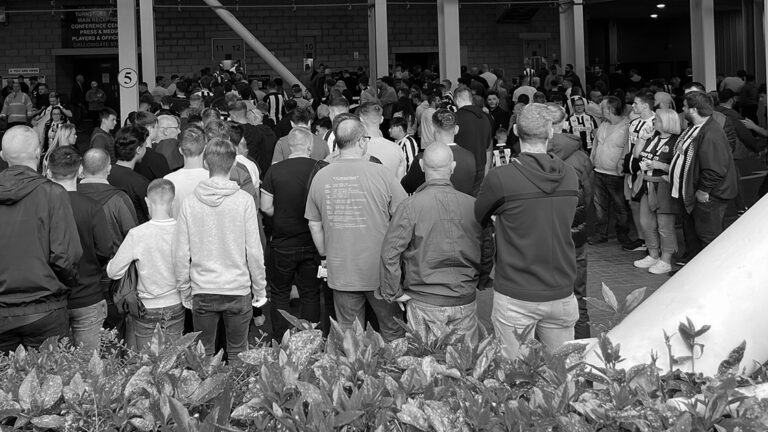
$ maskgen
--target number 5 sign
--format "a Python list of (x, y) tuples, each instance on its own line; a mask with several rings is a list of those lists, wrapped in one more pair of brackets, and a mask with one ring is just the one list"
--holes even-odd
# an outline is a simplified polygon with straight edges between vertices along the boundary
[(138, 76), (137, 71), (131, 68), (123, 68), (119, 73), (117, 79), (120, 86), (124, 88), (131, 88), (137, 85), (138, 80)]

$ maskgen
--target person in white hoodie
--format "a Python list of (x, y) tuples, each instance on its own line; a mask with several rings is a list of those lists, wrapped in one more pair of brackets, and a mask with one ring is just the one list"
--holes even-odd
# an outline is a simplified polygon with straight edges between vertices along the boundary
[(229, 179), (237, 154), (234, 145), (226, 139), (214, 138), (207, 144), (204, 154), (204, 162), (210, 173), (210, 178), (199, 183), (193, 194), (182, 202), (175, 233), (174, 269), (178, 288), (184, 305), (192, 310), (194, 329), (201, 332), (201, 340), (208, 356), (215, 353), (216, 334), (219, 321), (223, 319), (226, 330), (226, 351), (230, 361), (236, 360), (239, 353), (246, 350), (249, 327), (253, 314), (253, 307), (261, 307), (266, 301), (266, 283), (263, 251), (260, 239), (256, 205), (252, 196)]
[(122, 278), (127, 271), (131, 262), (136, 261), (139, 278), (137, 288), (139, 298), (146, 308), (146, 313), (141, 317), (133, 317), (133, 328), (135, 335), (136, 347), (140, 350), (149, 344), (158, 323), (168, 339), (172, 340), (181, 336), (184, 328), (184, 311), (173, 271), (172, 255), (173, 239), (176, 222), (171, 214), (175, 193), (174, 184), (167, 179), (156, 179), (149, 184), (146, 199), (151, 219), (147, 222), (130, 230), (115, 255), (107, 266), (107, 275), (114, 280)]

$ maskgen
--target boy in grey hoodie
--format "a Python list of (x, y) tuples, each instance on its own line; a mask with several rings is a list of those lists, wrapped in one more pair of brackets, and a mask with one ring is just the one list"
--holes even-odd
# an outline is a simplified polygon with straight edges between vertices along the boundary
[(228, 140), (216, 138), (208, 142), (204, 155), (204, 162), (210, 173), (210, 178), (199, 183), (193, 194), (182, 202), (175, 233), (174, 270), (183, 305), (192, 309), (195, 331), (202, 331), (201, 338), (207, 355), (214, 355), (216, 335), (219, 320), (223, 319), (226, 330), (226, 350), (230, 360), (236, 359), (238, 354), (247, 348), (247, 338), (253, 311), (252, 306), (261, 306), (266, 298), (266, 284), (263, 252), (260, 239), (256, 208), (253, 198), (228, 178), (236, 157), (235, 147)]

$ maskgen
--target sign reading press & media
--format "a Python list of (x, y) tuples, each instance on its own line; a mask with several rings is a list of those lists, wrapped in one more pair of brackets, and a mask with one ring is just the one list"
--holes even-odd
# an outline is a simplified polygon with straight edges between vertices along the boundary
[(84, 9), (80, 10), (64, 12), (62, 16), (62, 48), (108, 48), (117, 47), (118, 42), (117, 13), (116, 9)]

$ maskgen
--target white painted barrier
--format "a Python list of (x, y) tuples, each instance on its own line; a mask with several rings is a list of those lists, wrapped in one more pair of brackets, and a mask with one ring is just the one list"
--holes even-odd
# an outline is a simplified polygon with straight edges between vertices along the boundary
[[(768, 199), (763, 198), (735, 222), (710, 245), (672, 277), (607, 334), (614, 344), (621, 344), (621, 356), (627, 359), (620, 365), (627, 369), (633, 365), (649, 362), (653, 351), (659, 356), (657, 365), (665, 370), (668, 368), (667, 353), (663, 335), (664, 330), (671, 335), (672, 354), (679, 357), (692, 355), (678, 333), (678, 325), (689, 317), (698, 328), (708, 324), (712, 328), (695, 341), (704, 345), (703, 353), (695, 359), (695, 371), (710, 375), (715, 374), (721, 361), (728, 357), (729, 353), (742, 342), (746, 340), (746, 348), (739, 370), (749, 373), (768, 359), (768, 247)], [(596, 355), (598, 348), (594, 345), (587, 354), (587, 362), (600, 365)], [(691, 371), (692, 362), (688, 361), (677, 366), (684, 371)]]

